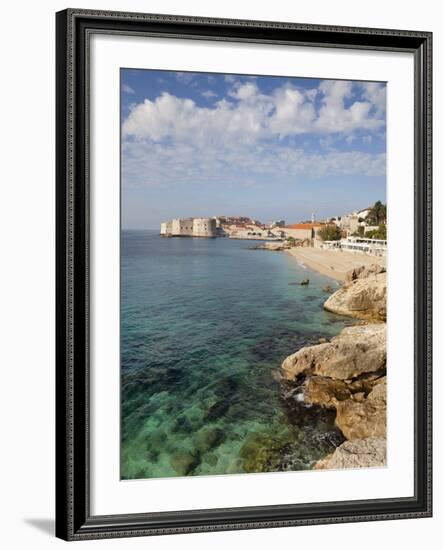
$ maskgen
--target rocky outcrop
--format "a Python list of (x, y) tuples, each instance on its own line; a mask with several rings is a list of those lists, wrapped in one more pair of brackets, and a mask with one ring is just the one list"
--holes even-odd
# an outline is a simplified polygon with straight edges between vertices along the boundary
[(329, 311), (339, 314), (361, 319), (381, 322), (386, 321), (386, 296), (387, 274), (383, 267), (374, 264), (368, 267), (356, 268), (349, 273), (343, 286), (328, 298), (324, 304), (324, 308)]
[(282, 365), (282, 377), (287, 380), (294, 380), (301, 375), (315, 375), (342, 380), (348, 380), (356, 378), (363, 374), (381, 371), (386, 368), (386, 326), (382, 324), (369, 324), (344, 328), (341, 333), (329, 342), (303, 348), (286, 358)]
[(357, 384), (358, 381), (342, 381), (323, 377), (313, 376), (307, 378), (303, 386), (303, 401), (309, 405), (317, 405), (328, 408), (334, 408), (336, 412), (336, 425), (347, 439), (351, 440), (373, 436), (384, 436), (386, 432), (386, 376), (370, 377), (363, 379), (361, 384)]
[(330, 408), (335, 408), (338, 402), (347, 400), (351, 398), (352, 394), (347, 384), (341, 380), (335, 380), (330, 378), (318, 376), (312, 376), (307, 379), (305, 384), (303, 396), (305, 403), (317, 405)]
[(346, 274), (345, 279), (345, 283), (349, 283), (357, 279), (361, 279), (369, 277), (375, 275), (381, 274), (386, 272), (386, 268), (378, 264), (372, 264), (368, 266), (362, 265), (351, 270)]
[(346, 439), (333, 453), (316, 464), (315, 468), (349, 468), (383, 466), (386, 460), (386, 323), (386, 271), (382, 266), (374, 265), (355, 269), (348, 274), (345, 284), (324, 303), (325, 309), (338, 313), (366, 320), (366, 323), (344, 328), (340, 334), (328, 341), (302, 348), (285, 359), (281, 367), (281, 378), (285, 383), (296, 386), (292, 393), (306, 407), (321, 407), (335, 414), (335, 425)]
[(335, 469), (381, 467), (386, 466), (386, 438), (382, 437), (369, 437), (364, 439), (360, 439), (353, 441), (346, 441), (339, 446), (334, 452), (318, 462), (313, 469)]
[(266, 242), (261, 244), (251, 247), (252, 250), (262, 250), (279, 251), (283, 251), (289, 248), (288, 245), (282, 242)]
[(355, 394), (349, 399), (336, 402), (336, 409), (337, 413), (335, 421), (336, 425), (348, 440), (354, 440), (372, 437), (386, 437), (386, 377), (383, 377), (366, 398), (361, 392)]
[(300, 385), (302, 400), (308, 405), (316, 405), (337, 410), (335, 424), (349, 441), (371, 437), (385, 437), (386, 430), (386, 324), (371, 324), (348, 327), (329, 342), (303, 348), (294, 354), (286, 358), (282, 365), (282, 378)]

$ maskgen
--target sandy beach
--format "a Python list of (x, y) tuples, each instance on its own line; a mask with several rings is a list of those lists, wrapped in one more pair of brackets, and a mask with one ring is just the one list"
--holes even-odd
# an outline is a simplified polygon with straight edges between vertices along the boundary
[(377, 264), (386, 267), (386, 258), (358, 253), (349, 252), (340, 250), (326, 250), (318, 248), (297, 247), (286, 250), (301, 263), (308, 267), (333, 278), (339, 281), (344, 281), (347, 272), (354, 268), (362, 265), (367, 266), (373, 264)]

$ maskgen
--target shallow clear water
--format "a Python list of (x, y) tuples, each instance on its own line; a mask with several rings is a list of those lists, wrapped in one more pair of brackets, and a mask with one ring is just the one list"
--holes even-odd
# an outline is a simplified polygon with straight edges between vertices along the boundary
[[(303, 268), (289, 254), (249, 249), (255, 242), (225, 239), (160, 238), (155, 231), (124, 231), (122, 235), (121, 314), (122, 447), (121, 476), (125, 479), (188, 475), (237, 473), (309, 468), (337, 444), (337, 434), (333, 427), (333, 417), (324, 413), (288, 409), (287, 402), (281, 396), (281, 386), (274, 376), (284, 358), (304, 345), (317, 342), (319, 337), (335, 335), (344, 327), (344, 319), (324, 311), (322, 305), (326, 297), (323, 286), (337, 284), (328, 278)], [(289, 284), (307, 277), (311, 280), (308, 287)]]

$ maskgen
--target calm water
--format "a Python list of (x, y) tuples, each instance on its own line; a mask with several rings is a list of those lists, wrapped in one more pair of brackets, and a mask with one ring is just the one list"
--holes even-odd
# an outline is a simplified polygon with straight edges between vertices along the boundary
[[(311, 468), (314, 462), (331, 451), (338, 441), (331, 417), (317, 412), (290, 410), (281, 396), (281, 386), (274, 376), (284, 358), (304, 345), (317, 342), (319, 337), (336, 335), (344, 326), (344, 320), (323, 310), (322, 305), (326, 297), (323, 287), (334, 282), (323, 276), (306, 270), (287, 254), (248, 249), (254, 242), (225, 239), (160, 238), (155, 232), (127, 231), (122, 233), (122, 309), (121, 314), (122, 416), (122, 479), (188, 475), (238, 473)], [(310, 279), (309, 288), (291, 284), (306, 277)]]

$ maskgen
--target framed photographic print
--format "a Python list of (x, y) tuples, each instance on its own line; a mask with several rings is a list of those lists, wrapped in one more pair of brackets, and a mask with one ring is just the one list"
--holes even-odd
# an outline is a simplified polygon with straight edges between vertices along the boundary
[(431, 516), (431, 33), (69, 9), (57, 14), (57, 360), (56, 535), (67, 540), (425, 517)]

